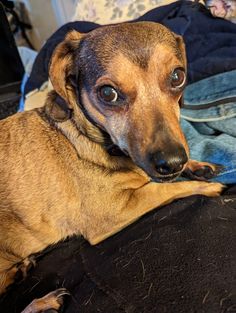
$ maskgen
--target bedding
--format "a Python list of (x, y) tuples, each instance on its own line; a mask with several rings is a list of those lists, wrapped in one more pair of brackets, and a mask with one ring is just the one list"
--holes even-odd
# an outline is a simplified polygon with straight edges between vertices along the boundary
[(100, 1), (92, 0), (79, 0), (76, 6), (75, 14), (73, 18), (74, 21), (88, 21), (95, 22), (101, 24), (118, 23), (130, 20), (137, 18), (147, 12), (154, 8), (169, 4), (175, 0), (98, 0)]

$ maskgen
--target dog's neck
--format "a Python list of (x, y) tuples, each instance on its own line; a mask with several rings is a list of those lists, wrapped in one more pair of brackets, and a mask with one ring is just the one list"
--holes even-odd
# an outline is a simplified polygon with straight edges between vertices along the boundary
[[(116, 168), (125, 165), (122, 163), (132, 162), (111, 140), (110, 136), (88, 117), (86, 113), (78, 105), (74, 105), (74, 111), (70, 110), (64, 100), (55, 92), (51, 92), (48, 96), (46, 103), (42, 111), (49, 123), (61, 131), (64, 136), (68, 139), (82, 158), (84, 146), (87, 146), (87, 149), (91, 149), (91, 152), (100, 150), (99, 151), (98, 155), (102, 155), (101, 162), (95, 158), (97, 154), (91, 153), (92, 162), (102, 164), (112, 168)], [(86, 143), (85, 145), (81, 145), (81, 142)], [(85, 154), (87, 158), (87, 150)]]
[(79, 158), (94, 164), (98, 166), (112, 170), (119, 170), (124, 169), (137, 170), (135, 165), (130, 158), (119, 156), (110, 155), (105, 148), (101, 144), (96, 142), (86, 135), (83, 134), (78, 128), (76, 124), (73, 119), (68, 119), (67, 121), (55, 124), (56, 128), (65, 136), (72, 145), (76, 151)]
[[(78, 132), (79, 132), (84, 136), (88, 138), (88, 139), (96, 144), (101, 146), (104, 151), (106, 151), (110, 156), (127, 157), (125, 158), (129, 157), (125, 154), (123, 152), (118, 146), (113, 143), (110, 137), (105, 131), (100, 129), (95, 123), (94, 125), (90, 119), (90, 122), (95, 128), (99, 130), (99, 132), (95, 131), (94, 130), (93, 128), (85, 129), (81, 126), (80, 122), (72, 115), (70, 119), (71, 124), (73, 124), (77, 131)], [(65, 125), (59, 124), (58, 125), (60, 129), (63, 125), (63, 129)]]

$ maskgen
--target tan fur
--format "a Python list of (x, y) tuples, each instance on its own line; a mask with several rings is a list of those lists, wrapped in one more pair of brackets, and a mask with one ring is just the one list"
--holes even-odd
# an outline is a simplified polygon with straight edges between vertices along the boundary
[[(150, 34), (150, 49), (147, 54), (147, 59), (133, 60), (136, 55), (126, 55), (123, 47), (113, 55), (107, 54), (101, 62), (108, 71), (98, 79), (113, 81), (129, 95), (129, 105), (117, 108), (101, 108), (91, 94), (83, 87), (81, 91), (82, 109), (74, 88), (68, 80), (70, 75), (76, 75), (75, 71), (77, 64), (75, 58), (81, 38), (87, 38), (92, 41), (103, 33), (103, 28), (83, 36), (75, 32), (69, 34), (54, 52), (50, 69), (50, 76), (56, 92), (50, 94), (44, 108), (17, 114), (0, 122), (0, 162), (1, 166), (0, 187), (0, 292), (4, 292), (7, 286), (12, 282), (16, 267), (13, 266), (32, 254), (73, 234), (82, 235), (92, 244), (96, 244), (120, 230), (151, 210), (171, 202), (175, 199), (197, 194), (212, 196), (220, 195), (222, 184), (192, 181), (188, 182), (160, 183), (152, 182), (148, 174), (134, 163), (136, 156), (133, 151), (138, 148), (140, 159), (144, 158), (148, 148), (167, 149), (169, 142), (164, 141), (164, 129), (172, 143), (181, 143), (188, 154), (187, 144), (179, 125), (179, 111), (178, 102), (182, 93), (171, 93), (164, 82), (173, 66), (185, 66), (185, 56), (177, 54), (180, 39), (175, 36), (162, 26), (154, 23), (137, 23), (104, 28), (104, 33), (112, 39), (102, 49), (98, 45), (99, 58), (111, 51), (111, 42), (116, 33), (124, 32), (128, 41), (138, 34), (137, 30)], [(111, 156), (106, 149), (106, 139), (105, 131), (110, 135), (114, 143), (120, 145), (121, 139), (126, 142), (131, 158), (123, 156)], [(161, 121), (160, 132), (155, 135), (155, 126)], [(60, 102), (65, 101), (66, 108), (62, 109), (57, 99), (61, 95)], [(183, 169), (188, 167), (187, 162)]]

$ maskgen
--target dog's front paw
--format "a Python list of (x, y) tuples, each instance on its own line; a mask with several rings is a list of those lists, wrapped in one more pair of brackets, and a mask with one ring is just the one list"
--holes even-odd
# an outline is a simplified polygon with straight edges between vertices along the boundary
[(223, 166), (218, 165), (205, 162), (200, 162), (192, 160), (190, 160), (187, 165), (182, 175), (182, 176), (195, 180), (199, 180), (203, 181), (211, 179), (215, 177), (223, 170)]
[(220, 183), (213, 183), (203, 182), (199, 182), (199, 188), (198, 190), (199, 194), (204, 195), (210, 197), (215, 197), (220, 196), (220, 195), (225, 188), (225, 185), (224, 185)]
[(41, 298), (33, 300), (24, 310), (22, 313), (39, 313), (48, 312), (46, 313), (52, 312), (54, 313), (59, 312), (64, 302), (64, 296), (69, 295), (71, 294), (64, 288), (61, 288), (51, 292), (45, 296)]

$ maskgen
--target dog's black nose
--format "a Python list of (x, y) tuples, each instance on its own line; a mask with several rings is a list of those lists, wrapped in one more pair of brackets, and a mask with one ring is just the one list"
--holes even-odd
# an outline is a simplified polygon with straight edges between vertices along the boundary
[(182, 146), (174, 149), (170, 149), (168, 152), (158, 151), (153, 155), (153, 159), (155, 168), (159, 175), (169, 175), (180, 172), (183, 168), (184, 164), (187, 162), (188, 158), (184, 148)]

